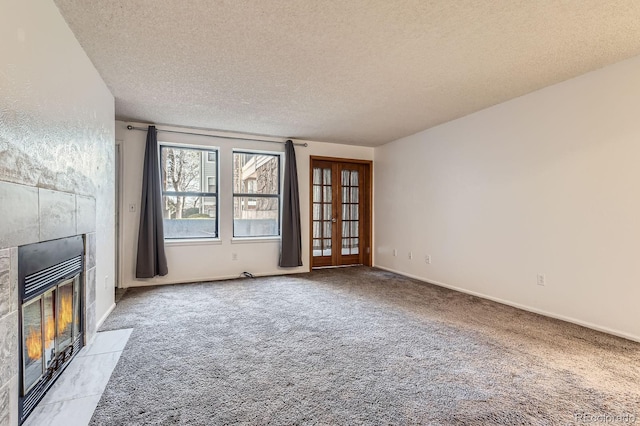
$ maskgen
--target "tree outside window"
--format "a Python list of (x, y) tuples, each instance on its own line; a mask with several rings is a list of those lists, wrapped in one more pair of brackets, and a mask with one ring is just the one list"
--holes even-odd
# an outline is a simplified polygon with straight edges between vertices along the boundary
[(194, 148), (184, 148), (167, 145), (161, 145), (161, 153), (160, 157), (162, 177), (163, 201), (163, 214), (165, 229), (165, 238), (212, 238), (217, 237), (217, 151)]

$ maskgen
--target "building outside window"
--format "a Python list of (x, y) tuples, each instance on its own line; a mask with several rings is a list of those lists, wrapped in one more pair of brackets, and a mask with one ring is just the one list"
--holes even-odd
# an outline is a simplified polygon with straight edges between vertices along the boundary
[(258, 153), (234, 151), (233, 156), (233, 183), (234, 237), (255, 237), (280, 236), (280, 212), (281, 196), (280, 163), (281, 155), (276, 153)]
[(218, 152), (212, 149), (186, 148), (169, 145), (161, 145), (160, 154), (162, 189), (163, 219), (165, 239), (218, 238), (218, 208), (217, 204)]
[(207, 179), (207, 191), (211, 193), (216, 193), (216, 177), (214, 176), (209, 176), (208, 174)]

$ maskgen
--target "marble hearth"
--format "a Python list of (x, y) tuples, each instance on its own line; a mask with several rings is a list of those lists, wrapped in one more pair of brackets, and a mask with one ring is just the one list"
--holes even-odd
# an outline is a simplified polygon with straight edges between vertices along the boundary
[(0, 273), (0, 426), (19, 424), (18, 414), (19, 370), (18, 313), (19, 305), (18, 282), (18, 247), (24, 245), (82, 234), (84, 242), (84, 269), (81, 274), (84, 287), (84, 310), (83, 317), (85, 342), (92, 342), (96, 332), (96, 203), (93, 197), (5, 182), (0, 182)]

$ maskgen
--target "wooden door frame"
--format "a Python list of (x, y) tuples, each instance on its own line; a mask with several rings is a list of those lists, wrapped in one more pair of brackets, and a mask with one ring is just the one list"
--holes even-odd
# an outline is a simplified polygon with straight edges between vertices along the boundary
[(364, 216), (365, 222), (364, 227), (367, 232), (367, 242), (366, 246), (368, 249), (362, 254), (363, 265), (368, 266), (373, 266), (372, 261), (373, 246), (372, 248), (373, 237), (373, 161), (366, 160), (320, 156), (309, 156), (309, 220), (309, 260), (310, 270), (313, 269), (313, 165), (314, 161), (321, 161), (347, 163), (365, 165), (369, 171), (365, 175), (365, 191), (369, 195), (365, 197), (365, 205), (363, 209), (366, 213)]

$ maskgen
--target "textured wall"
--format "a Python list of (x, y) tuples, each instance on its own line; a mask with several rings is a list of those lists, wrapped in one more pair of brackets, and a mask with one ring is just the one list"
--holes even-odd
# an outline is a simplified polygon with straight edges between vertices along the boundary
[(106, 293), (104, 283), (113, 286), (114, 267), (114, 101), (109, 91), (64, 21), (53, 2), (46, 0), (3, 0), (3, 12), (0, 16), (0, 36), (3, 41), (0, 45), (0, 180), (59, 191), (90, 196), (96, 199), (97, 247), (97, 278), (100, 283), (97, 312), (99, 319), (113, 302), (113, 296)]
[[(96, 303), (87, 310), (94, 317), (87, 322), (93, 324), (105, 314), (113, 303), (114, 251), (114, 104), (112, 96), (52, 2), (48, 0), (2, 0), (0, 18), (0, 155), (0, 193), (3, 198), (0, 209), (0, 292), (10, 292), (12, 303), (17, 299), (10, 277), (15, 268), (11, 267), (7, 276), (7, 262), (12, 263), (15, 246), (41, 240), (90, 231), (97, 224), (95, 239), (96, 271), (92, 279), (101, 283), (95, 290)], [(1, 364), (11, 366), (0, 371), (0, 425), (16, 424), (17, 375), (16, 358), (17, 307), (4, 304), (0, 308), (0, 356), (14, 361)]]

